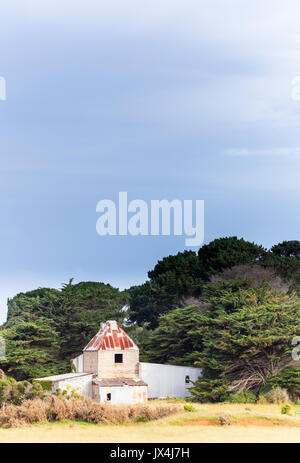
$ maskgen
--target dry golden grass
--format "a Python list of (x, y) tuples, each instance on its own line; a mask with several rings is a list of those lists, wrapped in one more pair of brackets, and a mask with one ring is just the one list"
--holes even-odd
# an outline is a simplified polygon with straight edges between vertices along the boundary
[(19, 427), (34, 423), (49, 422), (57, 422), (69, 420), (82, 421), (89, 423), (109, 423), (120, 424), (138, 421), (149, 421), (161, 418), (178, 412), (180, 409), (179, 405), (158, 403), (154, 404), (119, 405), (103, 404), (98, 403), (90, 399), (75, 398), (65, 399), (60, 398), (54, 395), (51, 395), (43, 400), (39, 398), (23, 401), (21, 405), (16, 406), (11, 404), (5, 405), (0, 408), (0, 427), (5, 428)]
[[(144, 423), (130, 423), (119, 425), (103, 424), (92, 424), (77, 422), (61, 422), (41, 424), (37, 424), (20, 428), (0, 429), (0, 442), (97, 442), (101, 443), (150, 442), (182, 443), (203, 442), (295, 442), (300, 443), (300, 415), (295, 415), (296, 411), (300, 412), (300, 406), (292, 406), (292, 416), (280, 415), (281, 406), (270, 404), (263, 405), (243, 404), (195, 404), (196, 412), (182, 412), (152, 422)], [(230, 416), (232, 425), (227, 426), (220, 426), (217, 422), (217, 418), (221, 415)], [(163, 401), (155, 401), (150, 407), (158, 405)]]

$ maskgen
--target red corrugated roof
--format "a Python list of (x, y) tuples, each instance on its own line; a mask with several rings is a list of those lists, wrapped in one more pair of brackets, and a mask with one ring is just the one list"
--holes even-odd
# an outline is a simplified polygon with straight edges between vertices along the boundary
[(101, 323), (100, 328), (97, 334), (95, 335), (84, 349), (84, 351), (89, 350), (93, 351), (94, 350), (127, 350), (132, 349), (137, 350), (138, 348), (136, 345), (123, 329), (122, 329), (116, 321), (108, 321), (105, 323)]

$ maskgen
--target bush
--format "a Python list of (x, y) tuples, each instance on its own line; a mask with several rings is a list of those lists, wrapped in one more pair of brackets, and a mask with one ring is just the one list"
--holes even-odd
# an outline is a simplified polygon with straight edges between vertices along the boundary
[(44, 392), (42, 386), (38, 383), (34, 383), (32, 384), (27, 381), (19, 381), (19, 382), (14, 379), (3, 374), (1, 374), (0, 379), (0, 406), (7, 403), (11, 403), (15, 405), (21, 405), (22, 401), (28, 399), (32, 399), (35, 397), (40, 397), (44, 396)]
[(286, 403), (286, 404), (283, 405), (281, 409), (281, 414), (284, 414), (289, 415), (291, 410), (291, 406), (290, 405)]
[(290, 400), (287, 390), (279, 387), (277, 387), (270, 390), (270, 391), (265, 394), (265, 396), (270, 403), (274, 403), (278, 404), (282, 403), (287, 402)]
[(229, 399), (228, 399), (230, 403), (256, 403), (257, 401), (257, 397), (255, 393), (249, 390), (246, 390), (246, 389), (239, 393), (233, 393), (229, 395)]
[(122, 405), (100, 404), (88, 398), (66, 398), (62, 396), (50, 395), (43, 400), (39, 398), (31, 400), (26, 400), (20, 405), (5, 405), (0, 410), (0, 426), (7, 428), (26, 425), (31, 423), (63, 421), (67, 420), (78, 421), (83, 421), (91, 423), (107, 423), (118, 424), (132, 422), (144, 422), (163, 418), (180, 411), (180, 407), (171, 404), (165, 405), (151, 406), (143, 404), (127, 405)]
[(49, 380), (40, 380), (34, 379), (32, 382), (33, 385), (39, 385), (41, 386), (43, 391), (44, 391), (52, 392), (53, 382)]
[(137, 417), (136, 420), (137, 423), (141, 422), (142, 423), (148, 422), (149, 420), (145, 415), (141, 415)]
[(278, 387), (282, 388), (287, 390), (289, 396), (295, 403), (299, 399), (300, 395), (300, 367), (289, 367), (280, 372), (277, 377), (272, 377), (268, 379), (266, 386), (268, 390)]
[(192, 412), (196, 411), (195, 407), (191, 406), (193, 405), (185, 404), (184, 406), (184, 410), (188, 412)]
[(231, 418), (227, 415), (221, 415), (218, 417), (218, 421), (221, 426), (227, 425), (231, 425)]
[(270, 402), (267, 397), (263, 394), (260, 394), (258, 399), (257, 402), (259, 404), (266, 404), (270, 403)]
[(225, 401), (228, 397), (227, 389), (228, 391), (228, 385), (226, 380), (217, 378), (217, 379), (204, 378), (200, 377), (194, 384), (194, 387), (188, 389), (193, 395), (195, 399), (201, 402), (213, 402), (213, 403)]

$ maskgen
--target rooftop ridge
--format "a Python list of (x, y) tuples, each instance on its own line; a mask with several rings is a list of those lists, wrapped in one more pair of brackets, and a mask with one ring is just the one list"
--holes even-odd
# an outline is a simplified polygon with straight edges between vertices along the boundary
[(108, 350), (116, 350), (120, 351), (127, 350), (139, 350), (137, 346), (134, 342), (119, 324), (116, 320), (109, 320), (104, 323), (101, 323), (99, 330), (82, 351)]

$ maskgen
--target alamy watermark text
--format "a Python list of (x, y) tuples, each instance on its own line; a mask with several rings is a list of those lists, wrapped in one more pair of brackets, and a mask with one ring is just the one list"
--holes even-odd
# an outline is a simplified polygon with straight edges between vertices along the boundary
[(0, 76), (0, 99), (1, 101), (5, 101), (6, 99), (6, 81), (4, 77)]
[(185, 235), (185, 246), (200, 246), (204, 240), (204, 200), (196, 200), (193, 208), (193, 200), (180, 200), (176, 199), (169, 201), (165, 199), (161, 200), (150, 200), (150, 211), (146, 201), (138, 199), (133, 200), (128, 203), (128, 197), (127, 192), (119, 192), (119, 198), (118, 205), (113, 201), (108, 199), (100, 200), (96, 207), (96, 211), (101, 214), (97, 221), (96, 228), (97, 232), (100, 236), (111, 235), (128, 235), (136, 236), (141, 235), (145, 236), (150, 235), (154, 236), (161, 235), (168, 236), (172, 234), (178, 236)]

